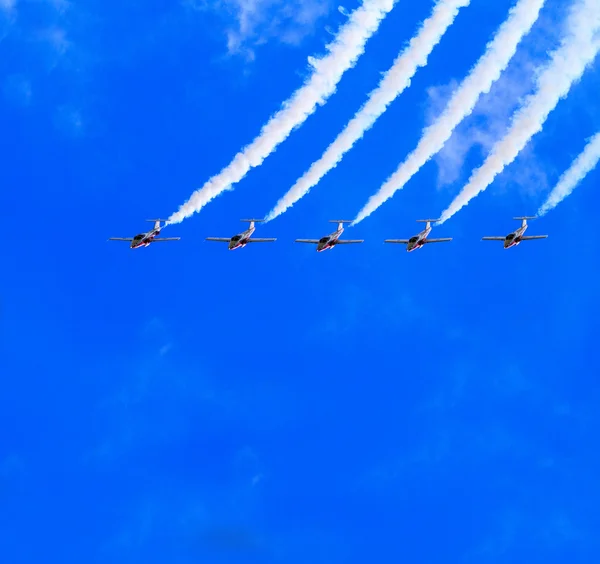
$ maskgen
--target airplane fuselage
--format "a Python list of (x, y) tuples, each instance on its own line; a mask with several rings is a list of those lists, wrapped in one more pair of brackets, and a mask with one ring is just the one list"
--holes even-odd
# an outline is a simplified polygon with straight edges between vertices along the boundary
[(152, 242), (155, 237), (160, 234), (160, 229), (154, 229), (148, 232), (136, 235), (131, 243), (130, 248), (135, 249), (149, 246)]
[(243, 232), (232, 237), (228, 247), (229, 250), (233, 250), (245, 247), (248, 243), (248, 242), (255, 230), (255, 227), (251, 227)]
[(507, 235), (504, 241), (504, 249), (508, 249), (515, 246), (519, 245), (525, 232), (527, 229), (528, 225), (523, 225), (513, 232)]
[(339, 229), (334, 232), (320, 239), (317, 245), (316, 251), (319, 252), (325, 251), (331, 249), (335, 246), (336, 242), (339, 238), (343, 232), (343, 229)]
[(428, 227), (422, 231), (417, 235), (410, 238), (407, 245), (407, 252), (411, 252), (422, 247), (426, 244), (426, 240), (432, 228)]
[(157, 219), (153, 220), (146, 220), (154, 223), (154, 228), (148, 231), (149, 232), (140, 233), (131, 238), (119, 237), (110, 237), (109, 240), (114, 241), (126, 241), (130, 243), (130, 249), (136, 249), (144, 247), (148, 247), (151, 243), (169, 241), (176, 241), (180, 239), (179, 237), (169, 237), (165, 238), (157, 237), (160, 233), (163, 226), (159, 225), (164, 221), (167, 226), (167, 220)]

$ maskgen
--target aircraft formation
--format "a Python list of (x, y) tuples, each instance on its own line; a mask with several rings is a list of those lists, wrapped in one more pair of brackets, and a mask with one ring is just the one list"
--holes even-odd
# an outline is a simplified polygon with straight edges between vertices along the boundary
[[(205, 241), (227, 243), (229, 251), (242, 248), (251, 243), (266, 243), (275, 242), (277, 238), (257, 238), (252, 236), (256, 228), (255, 224), (265, 221), (261, 219), (241, 219), (250, 224), (248, 229), (231, 237), (207, 237)], [(318, 239), (296, 239), (295, 242), (316, 245), (316, 251), (320, 252), (333, 249), (337, 245), (364, 243), (363, 239), (339, 239), (344, 231), (344, 224), (353, 222), (349, 220), (330, 220), (330, 223), (337, 223), (337, 230)], [(406, 250), (410, 252), (422, 248), (425, 244), (434, 243), (450, 242), (453, 238), (429, 238), (433, 223), (440, 221), (435, 219), (416, 220), (417, 222), (426, 224), (425, 229), (408, 239), (385, 239), (385, 243), (406, 245)], [(524, 241), (544, 239), (549, 235), (526, 236), (525, 232), (528, 228), (528, 220), (537, 219), (532, 216), (525, 216), (512, 218), (521, 222), (521, 226), (514, 231), (504, 236), (486, 236), (481, 239), (487, 241), (502, 241), (505, 250), (518, 245)], [(130, 248), (135, 249), (148, 246), (153, 243), (159, 242), (178, 241), (179, 237), (162, 238), (158, 236), (164, 227), (160, 223), (168, 221), (161, 219), (146, 220), (151, 222), (155, 225), (150, 231), (138, 234), (131, 238), (108, 238), (112, 241), (125, 241), (130, 242)]]
[[(556, 49), (548, 53), (549, 59), (535, 68), (533, 90), (516, 109), (507, 132), (495, 142), (483, 164), (472, 172), (467, 183), (443, 212), (440, 220), (422, 220), (426, 225), (425, 229), (409, 239), (386, 239), (385, 243), (404, 244), (409, 252), (421, 248), (427, 243), (448, 242), (450, 238), (439, 239), (429, 238), (433, 223), (444, 223), (492, 184), (497, 176), (513, 163), (532, 138), (542, 130), (548, 117), (592, 64), (600, 50), (600, 42), (593, 42), (600, 25), (600, 0), (577, 0), (565, 22), (563, 37)], [(258, 136), (236, 153), (231, 163), (204, 183), (165, 221), (166, 225), (174, 225), (198, 212), (212, 200), (238, 183), (254, 168), (258, 166), (334, 93), (344, 73), (355, 65), (367, 42), (385, 16), (393, 9), (396, 0), (363, 0), (341, 28), (323, 57), (310, 59), (312, 70), (303, 83), (261, 127)], [(536, 23), (546, 0), (517, 0), (467, 76), (455, 88), (441, 113), (423, 130), (415, 148), (367, 201), (352, 221), (337, 221), (337, 230), (319, 239), (296, 239), (298, 243), (314, 244), (318, 253), (341, 244), (363, 243), (363, 240), (341, 240), (345, 222), (356, 225), (368, 217), (406, 185), (448, 142), (459, 125), (473, 114), (477, 105), (504, 73), (523, 41)], [(428, 58), (463, 8), (467, 8), (471, 0), (439, 0), (411, 40), (404, 44), (391, 66), (382, 76), (378, 85), (337, 136), (279, 200), (267, 215), (265, 221), (270, 221), (284, 213), (310, 192), (343, 158), (387, 110), (390, 104), (408, 88), (417, 71), (427, 65)], [(596, 133), (563, 176), (536, 214), (541, 216), (561, 202), (596, 165), (600, 158), (600, 133)], [(211, 237), (206, 240), (227, 243), (229, 250), (243, 248), (250, 243), (275, 241), (253, 237), (257, 220), (242, 220), (251, 223), (247, 230), (232, 237)], [(515, 218), (522, 222), (520, 227), (506, 236), (484, 237), (483, 240), (502, 241), (506, 250), (523, 242), (547, 236), (525, 236), (528, 218)], [(154, 230), (128, 238), (116, 239), (130, 242), (131, 248), (148, 247), (151, 243), (178, 239), (159, 237), (162, 220), (154, 220)]]

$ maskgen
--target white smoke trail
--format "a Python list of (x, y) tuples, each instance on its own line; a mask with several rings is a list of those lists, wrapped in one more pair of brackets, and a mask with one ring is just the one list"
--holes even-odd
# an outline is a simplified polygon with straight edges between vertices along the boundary
[(576, 159), (568, 170), (563, 174), (543, 205), (539, 209), (537, 215), (542, 216), (555, 207), (572, 192), (583, 178), (591, 171), (595, 168), (600, 159), (600, 132), (591, 138), (583, 151)]
[(428, 57), (453, 22), (461, 8), (467, 6), (471, 0), (438, 0), (430, 17), (424, 21), (417, 35), (413, 37), (408, 46), (400, 53), (375, 90), (370, 93), (368, 100), (349, 122), (344, 129), (330, 145), (320, 159), (312, 164), (308, 171), (297, 181), (267, 216), (267, 221), (271, 220), (283, 213), (305, 195), (331, 170), (337, 166), (343, 157), (386, 110), (390, 103), (410, 85), (412, 78), (419, 68), (426, 65)]
[(532, 137), (541, 130), (548, 116), (562, 98), (568, 94), (572, 85), (581, 78), (585, 70), (594, 60), (600, 48), (600, 0), (581, 0), (573, 7), (567, 22), (567, 36), (563, 39), (559, 48), (551, 54), (551, 60), (542, 70), (536, 79), (537, 91), (526, 98), (522, 106), (513, 117), (509, 131), (501, 141), (496, 144), (482, 166), (472, 173), (468, 183), (442, 215), (441, 222), (445, 222), (481, 192), (487, 188), (504, 168), (513, 162)]
[(545, 0), (521, 0), (510, 10), (508, 18), (500, 27), (491, 41), (487, 44), (485, 52), (468, 75), (454, 93), (443, 113), (433, 124), (424, 129), (422, 136), (416, 148), (368, 201), (355, 218), (353, 224), (360, 222), (371, 214), (403, 187), (428, 161), (433, 156), (440, 151), (462, 120), (471, 114), (482, 94), (489, 92), (492, 86), (499, 78), (515, 54), (518, 46), (522, 39), (531, 29), (538, 17)]
[(283, 141), (315, 111), (318, 105), (323, 105), (334, 92), (344, 72), (353, 66), (364, 51), (366, 42), (377, 30), (380, 23), (393, 7), (395, 0), (363, 0), (363, 4), (352, 13), (348, 22), (344, 24), (332, 43), (327, 46), (328, 54), (319, 59), (308, 58), (314, 71), (303, 86), (293, 94), (263, 127), (258, 137), (236, 155), (232, 162), (217, 175), (212, 177), (183, 204), (168, 220), (168, 224), (179, 223), (199, 210), (211, 200), (241, 180), (251, 168), (259, 166)]

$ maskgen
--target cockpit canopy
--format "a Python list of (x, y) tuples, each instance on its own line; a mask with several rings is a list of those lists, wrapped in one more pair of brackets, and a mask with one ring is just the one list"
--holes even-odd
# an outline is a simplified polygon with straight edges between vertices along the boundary
[(516, 234), (513, 233), (509, 234), (506, 238), (506, 240), (510, 240), (514, 239), (515, 235)]
[(137, 235), (132, 239), (135, 241), (139, 241), (143, 239), (144, 235), (143, 234), (139, 234)]
[(231, 241), (233, 242), (237, 242), (241, 239), (241, 235), (234, 235), (236, 236), (232, 237)]
[(327, 237), (322, 237), (319, 241), (320, 244), (324, 244), (328, 242), (329, 241), (329, 237), (325, 236)]
[(409, 239), (409, 243), (416, 243), (418, 241), (418, 237), (416, 236), (414, 236)]

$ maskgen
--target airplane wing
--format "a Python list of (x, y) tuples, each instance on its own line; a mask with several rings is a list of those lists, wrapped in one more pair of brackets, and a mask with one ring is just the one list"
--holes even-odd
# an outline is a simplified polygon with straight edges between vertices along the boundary
[(173, 241), (177, 241), (180, 240), (180, 237), (176, 237), (174, 238), (153, 238), (151, 241), (152, 243), (157, 242)]
[(365, 241), (363, 240), (339, 240), (339, 239), (335, 241), (334, 244), (353, 244), (362, 243)]
[(505, 239), (505, 237), (483, 237), (482, 240), (493, 241), (504, 241)]
[(220, 242), (224, 242), (228, 243), (232, 240), (229, 238), (222, 238), (208, 237), (207, 236), (206, 241)]
[(389, 239), (384, 241), (385, 243), (402, 244), (408, 244), (409, 242), (408, 240), (402, 239)]
[(525, 236), (521, 237), (521, 240), (531, 240), (540, 239), (544, 239), (548, 237), (548, 235), (541, 235), (539, 236)]
[(452, 241), (452, 238), (436, 238), (432, 239), (427, 239), (426, 238), (425, 243), (431, 243), (448, 242)]
[(319, 240), (315, 239), (296, 239), (295, 242), (301, 243), (318, 244), (319, 242)]
[(114, 238), (109, 238), (109, 240), (116, 241), (126, 241), (130, 242), (133, 241), (133, 238), (116, 238), (112, 237)]
[(246, 242), (251, 243), (259, 243), (272, 242), (276, 241), (276, 238), (251, 238)]

